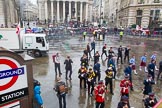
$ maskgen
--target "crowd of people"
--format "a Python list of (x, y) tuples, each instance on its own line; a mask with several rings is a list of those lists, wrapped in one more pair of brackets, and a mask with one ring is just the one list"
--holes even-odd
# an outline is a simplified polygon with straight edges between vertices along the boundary
[[(129, 90), (134, 91), (134, 87), (133, 83), (132, 74), (136, 75), (140, 74), (136, 71), (137, 69), (137, 65), (136, 58), (134, 54), (132, 54), (131, 58), (130, 55), (131, 48), (129, 45), (125, 47), (124, 47), (120, 45), (118, 49), (116, 54), (112, 47), (111, 46), (109, 50), (107, 50), (107, 44), (105, 44), (102, 48), (101, 56), (99, 51), (95, 51), (96, 44), (94, 39), (91, 43), (87, 43), (87, 45), (80, 60), (80, 67), (78, 70), (78, 77), (80, 81), (80, 89), (87, 89), (89, 97), (90, 96), (94, 96), (95, 98), (96, 104), (96, 108), (104, 108), (105, 94), (111, 93), (109, 94), (114, 95), (113, 86), (113, 80), (116, 80), (116, 75), (118, 72), (118, 65), (126, 64), (127, 65), (123, 71), (124, 77), (125, 78), (120, 81), (120, 92), (121, 96), (120, 101), (118, 104), (117, 108), (130, 108), (131, 104), (130, 106), (129, 100), (130, 98), (129, 94)], [(157, 55), (155, 51), (151, 56), (149, 61), (149, 65), (147, 60), (148, 59), (147, 54), (148, 53), (144, 53), (140, 58), (139, 71), (143, 71), (144, 68), (145, 76), (146, 74), (145, 79), (143, 82), (143, 101), (146, 108), (153, 107), (157, 102), (152, 86), (152, 85), (157, 83), (155, 78), (159, 79), (162, 69), (162, 60), (159, 64), (159, 69), (157, 68), (156, 63), (156, 57)], [(66, 69), (65, 78), (67, 80), (72, 80), (72, 64), (73, 62), (69, 55), (67, 58), (64, 63), (65, 65), (65, 71)], [(59, 72), (59, 78), (60, 78), (62, 74), (60, 70), (60, 56), (58, 52), (57, 54), (53, 56), (53, 61), (55, 65), (55, 75), (57, 76)], [(59, 96), (58, 95), (60, 106), (60, 108), (62, 108), (62, 100), (60, 97), (63, 98), (64, 107), (63, 108), (66, 108), (66, 101), (65, 97), (67, 92), (66, 93), (65, 86), (62, 94), (61, 92), (60, 94), (59, 89), (56, 90)], [(105, 61), (107, 61), (107, 68), (105, 71), (105, 75), (104, 81), (101, 77), (101, 72), (102, 74), (101, 69), (100, 59), (104, 60), (102, 59), (106, 57)], [(155, 77), (155, 71), (159, 71), (158, 75), (159, 76)], [(93, 58), (91, 53), (94, 49), (95, 53)], [(92, 58), (94, 61), (94, 65), (91, 64)], [(57, 83), (57, 87), (55, 88), (59, 88)], [(124, 59), (123, 56), (123, 52), (124, 54)], [(102, 56), (105, 55), (105, 57)], [(120, 64), (119, 62), (120, 59)]]

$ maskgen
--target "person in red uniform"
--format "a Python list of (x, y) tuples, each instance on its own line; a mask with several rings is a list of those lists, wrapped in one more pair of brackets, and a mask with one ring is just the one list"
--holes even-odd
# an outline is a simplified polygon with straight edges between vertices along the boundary
[(96, 107), (94, 108), (104, 108), (105, 104), (104, 101), (105, 101), (104, 97), (105, 99), (105, 86), (103, 82), (103, 80), (101, 80), (97, 83), (99, 84), (95, 86), (94, 91), (95, 95)]
[(128, 97), (129, 97), (129, 87), (132, 88), (133, 86), (129, 79), (129, 75), (125, 75), (125, 79), (121, 80), (120, 85), (121, 89), (120, 93), (121, 91), (121, 96), (125, 96), (124, 95)]

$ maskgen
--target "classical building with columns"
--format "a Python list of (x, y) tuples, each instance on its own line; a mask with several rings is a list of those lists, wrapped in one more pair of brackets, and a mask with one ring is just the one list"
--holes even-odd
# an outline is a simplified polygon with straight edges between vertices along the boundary
[(43, 20), (41, 21), (47, 20), (51, 22), (62, 23), (66, 21), (69, 21), (74, 20), (82, 22), (85, 21), (91, 21), (92, 19), (92, 6), (93, 0), (38, 0), (38, 6), (39, 20)]
[(0, 0), (0, 27), (14, 27), (12, 26), (16, 23), (18, 23), (18, 7), (19, 7), (16, 2), (16, 0)]

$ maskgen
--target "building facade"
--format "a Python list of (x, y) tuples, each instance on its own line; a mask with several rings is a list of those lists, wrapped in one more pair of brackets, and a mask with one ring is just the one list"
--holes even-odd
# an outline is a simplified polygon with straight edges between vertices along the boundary
[(105, 14), (104, 10), (105, 4), (105, 0), (94, 0), (93, 5), (93, 22), (97, 22), (101, 24), (103, 23), (104, 18)]
[(43, 21), (45, 20), (51, 22), (62, 23), (66, 21), (69, 21), (74, 20), (82, 22), (85, 21), (91, 21), (92, 19), (92, 0), (38, 0), (38, 10), (39, 14), (38, 18)]
[(32, 4), (29, 0), (26, 0), (24, 5), (22, 9), (23, 9), (22, 14), (23, 12), (22, 17), (23, 20), (36, 21), (38, 17), (38, 9), (37, 5)]
[(17, 22), (18, 24), (18, 15), (19, 7), (17, 5), (15, 0), (0, 0), (0, 26), (3, 27), (13, 27)]
[(125, 27), (130, 27), (132, 25), (138, 25), (142, 27), (143, 28), (149, 28), (155, 24), (161, 22), (162, 20), (162, 0), (121, 0), (120, 3), (120, 7), (118, 11), (117, 12), (117, 26), (120, 27), (120, 26)]
[(119, 8), (120, 4), (120, 0), (105, 0), (105, 6), (104, 10), (105, 14), (104, 13), (105, 16), (104, 17), (108, 24), (108, 26), (115, 27), (113, 26), (117, 26), (117, 12)]

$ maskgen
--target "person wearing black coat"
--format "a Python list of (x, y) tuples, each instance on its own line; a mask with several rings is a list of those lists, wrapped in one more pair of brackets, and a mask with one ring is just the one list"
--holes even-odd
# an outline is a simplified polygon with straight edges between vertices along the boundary
[(66, 72), (65, 79), (68, 80), (67, 75), (68, 75), (68, 71), (70, 71), (69, 78), (71, 81), (72, 77), (71, 79), (72, 71), (72, 65), (73, 61), (70, 59), (70, 56), (67, 56), (67, 58), (64, 63), (65, 64), (65, 68)]
[(130, 61), (129, 56), (130, 47), (128, 45), (125, 49), (124, 56), (124, 62), (126, 62), (126, 58), (129, 64), (129, 59)]
[(154, 93), (149, 93), (149, 97), (144, 100), (144, 102), (145, 108), (152, 108), (153, 107), (157, 104), (157, 100), (155, 96), (154, 97)]
[(151, 75), (153, 80), (154, 80), (155, 76), (155, 60), (152, 60), (150, 64), (148, 64), (148, 74), (150, 74)]
[(80, 60), (81, 62), (81, 66), (84, 65), (87, 69), (89, 64), (88, 63), (88, 58), (86, 54), (83, 54), (83, 55)]
[(145, 95), (149, 95), (150, 92), (152, 92), (152, 85), (155, 84), (154, 80), (153, 80), (151, 75), (149, 74), (147, 78), (144, 80), (143, 85), (144, 83), (144, 87), (143, 94), (144, 94), (143, 98), (145, 99)]
[[(159, 71), (157, 76), (157, 80), (158, 80), (162, 71), (162, 61), (160, 61), (159, 64)], [(162, 77), (161, 76), (161, 78), (162, 78)]]
[(118, 104), (117, 108), (130, 108), (129, 99), (127, 96), (122, 96), (120, 102)]
[(118, 64), (119, 57), (121, 60), (121, 64), (123, 64), (123, 59), (122, 61), (123, 58), (122, 53), (123, 49), (121, 45), (120, 46), (118, 49), (118, 52), (117, 63)]
[(101, 59), (104, 53), (107, 59), (107, 54), (106, 47), (107, 49), (107, 44), (104, 44), (103, 48), (102, 46), (102, 50)]

